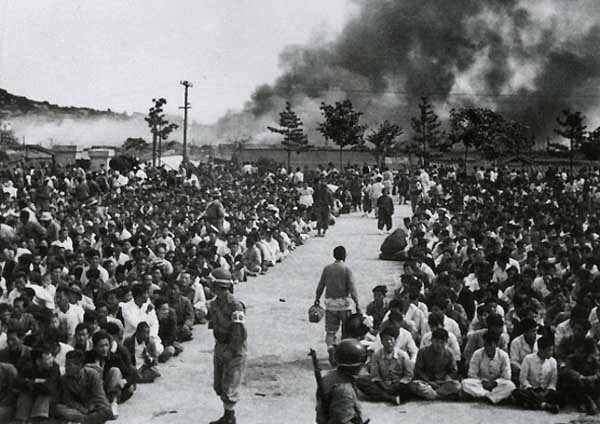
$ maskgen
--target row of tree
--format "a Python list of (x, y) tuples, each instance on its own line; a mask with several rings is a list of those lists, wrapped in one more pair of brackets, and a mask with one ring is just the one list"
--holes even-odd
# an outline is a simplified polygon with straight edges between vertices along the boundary
[[(465, 153), (465, 163), (470, 152), (476, 151), (485, 158), (491, 160), (508, 156), (517, 156), (530, 151), (535, 144), (535, 140), (528, 127), (489, 109), (469, 107), (451, 109), (447, 132), (442, 130), (440, 120), (428, 98), (424, 97), (419, 102), (417, 116), (410, 118), (412, 137), (402, 140), (403, 128), (396, 124), (386, 120), (370, 131), (360, 120), (362, 113), (356, 110), (349, 99), (330, 104), (322, 103), (320, 107), (323, 119), (318, 125), (317, 129), (325, 139), (331, 141), (339, 147), (341, 167), (344, 148), (372, 152), (378, 164), (382, 164), (386, 157), (402, 154), (417, 155), (426, 163), (431, 151), (449, 152), (455, 145), (461, 145)], [(559, 144), (553, 145), (557, 149), (563, 149), (570, 152), (571, 160), (574, 152), (581, 151), (590, 159), (600, 159), (600, 127), (591, 132), (586, 132), (585, 117), (579, 112), (564, 110), (557, 120), (556, 133), (569, 141), (570, 148)], [(282, 144), (287, 152), (289, 169), (291, 153), (307, 151), (313, 147), (303, 129), (303, 124), (289, 102), (280, 114), (279, 127), (268, 127), (269, 130), (283, 136)]]

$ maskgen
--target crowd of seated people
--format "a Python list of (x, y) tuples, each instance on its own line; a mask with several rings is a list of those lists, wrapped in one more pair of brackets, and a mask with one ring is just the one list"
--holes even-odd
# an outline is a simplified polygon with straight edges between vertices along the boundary
[(184, 343), (194, 339), (194, 326), (206, 324), (210, 319), (211, 286), (210, 273), (214, 268), (227, 268), (239, 284), (268, 271), (314, 233), (309, 202), (301, 201), (302, 191), (320, 177), (337, 189), (355, 176), (332, 169), (287, 171), (282, 168), (272, 171), (249, 164), (239, 167), (233, 163), (185, 165), (177, 171), (143, 166), (120, 172), (114, 169), (91, 172), (78, 168), (19, 167), (0, 170), (0, 422), (40, 420), (50, 417), (70, 422), (100, 423), (118, 417), (118, 405), (134, 396), (137, 385), (151, 383), (161, 376), (161, 364), (184, 352)]
[(373, 299), (366, 309), (368, 317), (353, 332), (371, 352), (370, 358), (357, 383), (358, 388), (371, 400), (398, 403), (411, 398), (434, 399), (483, 399), (491, 404), (510, 403), (528, 409), (542, 409), (553, 412), (571, 406), (592, 415), (597, 414), (600, 403), (600, 317), (600, 218), (597, 211), (600, 204), (600, 172), (596, 169), (576, 170), (573, 174), (555, 169), (519, 171), (510, 169), (476, 168), (474, 173), (431, 167), (418, 170), (405, 181), (404, 177), (395, 179), (401, 203), (411, 200), (414, 213), (406, 223), (407, 240), (400, 281), (394, 288), (379, 284), (373, 288)]

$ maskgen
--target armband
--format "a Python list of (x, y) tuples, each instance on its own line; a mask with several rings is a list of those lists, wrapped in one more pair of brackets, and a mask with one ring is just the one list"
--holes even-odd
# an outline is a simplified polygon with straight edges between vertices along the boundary
[(245, 320), (245, 315), (243, 311), (234, 311), (232, 315), (232, 321), (233, 323), (244, 324)]

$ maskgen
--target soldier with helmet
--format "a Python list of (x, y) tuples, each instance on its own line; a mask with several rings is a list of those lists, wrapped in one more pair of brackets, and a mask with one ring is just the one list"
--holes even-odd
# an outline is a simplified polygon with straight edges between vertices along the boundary
[(322, 383), (317, 392), (316, 424), (339, 424), (343, 423), (366, 424), (370, 421), (363, 421), (361, 407), (358, 400), (356, 385), (356, 377), (364, 365), (367, 359), (367, 350), (357, 339), (344, 339), (336, 346), (335, 353), (337, 368), (327, 373), (322, 379)]
[(209, 310), (211, 327), (215, 338), (214, 359), (214, 390), (221, 398), (224, 408), (224, 415), (219, 419), (209, 424), (236, 424), (234, 408), (239, 398), (238, 392), (241, 385), (247, 358), (247, 335), (244, 323), (245, 319), (245, 306), (233, 296), (233, 282), (230, 272), (222, 268), (216, 268), (211, 274), (213, 287), (217, 298), (212, 301)]

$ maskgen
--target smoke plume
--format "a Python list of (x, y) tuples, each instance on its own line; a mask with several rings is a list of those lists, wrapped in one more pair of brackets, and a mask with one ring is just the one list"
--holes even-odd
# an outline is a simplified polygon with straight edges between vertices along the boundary
[[(492, 108), (522, 122), (540, 139), (551, 133), (560, 110), (567, 107), (588, 112), (597, 108), (600, 79), (600, 2), (593, 0), (455, 0), (357, 0), (359, 10), (347, 24), (337, 39), (326, 44), (288, 47), (281, 53), (280, 60), (283, 73), (273, 84), (258, 87), (241, 112), (226, 114), (213, 128), (216, 139), (234, 139), (242, 135), (253, 136), (257, 141), (268, 138), (265, 127), (274, 123), (286, 100), (291, 101), (304, 122), (313, 143), (318, 136), (315, 129), (320, 118), (319, 103), (351, 98), (357, 109), (365, 113), (364, 120), (369, 125), (389, 119), (408, 127), (409, 116), (414, 115), (419, 97), (430, 96), (442, 118), (451, 107), (473, 105)], [(590, 124), (600, 125), (590, 115)]]

